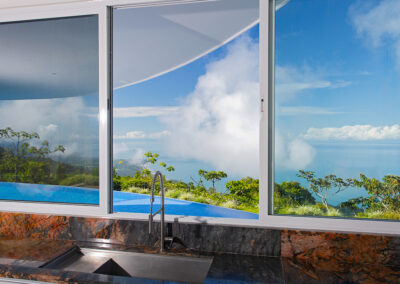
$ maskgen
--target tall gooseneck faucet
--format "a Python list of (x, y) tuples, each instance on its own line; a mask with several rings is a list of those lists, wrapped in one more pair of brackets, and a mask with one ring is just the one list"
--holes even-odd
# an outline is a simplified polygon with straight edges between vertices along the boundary
[[(160, 245), (160, 251), (163, 252), (164, 250), (164, 243), (165, 239), (164, 234), (164, 227), (165, 205), (165, 191), (163, 183), (163, 179), (162, 175), (160, 171), (157, 171), (154, 176), (152, 182), (151, 195), (150, 204), (149, 225), (149, 234), (152, 234), (153, 218), (159, 213), (161, 213), (161, 223), (160, 230), (161, 234)], [(160, 187), (161, 201), (161, 205), (160, 209), (153, 214), (154, 193), (156, 181), (157, 181), (157, 177), (160, 177)]]

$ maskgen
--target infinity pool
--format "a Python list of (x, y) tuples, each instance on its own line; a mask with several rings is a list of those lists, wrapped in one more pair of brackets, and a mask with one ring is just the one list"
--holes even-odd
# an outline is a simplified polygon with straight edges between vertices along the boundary
[[(36, 201), (41, 202), (73, 203), (94, 205), (99, 203), (99, 194), (98, 190), (94, 189), (63, 186), (14, 183), (0, 182), (0, 200)], [(252, 213), (205, 204), (194, 202), (167, 198), (165, 199), (166, 209), (166, 214), (174, 215), (189, 216), (218, 217), (227, 218), (258, 219), (258, 214)], [(148, 195), (133, 193), (114, 191), (113, 195), (115, 212), (145, 213), (149, 213), (150, 209), (150, 198)], [(160, 204), (160, 198), (155, 196), (154, 208), (158, 211)]]

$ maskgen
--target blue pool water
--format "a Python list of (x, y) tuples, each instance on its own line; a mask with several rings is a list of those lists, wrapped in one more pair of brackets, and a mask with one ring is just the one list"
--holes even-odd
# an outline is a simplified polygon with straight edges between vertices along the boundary
[[(0, 182), (0, 200), (36, 201), (43, 202), (77, 203), (82, 204), (99, 204), (99, 194), (98, 190), (94, 189), (63, 186), (14, 183)], [(169, 198), (165, 198), (166, 210), (166, 214), (175, 215), (232, 218), (253, 219), (258, 219), (258, 214), (251, 213), (247, 212), (194, 202), (180, 200)], [(114, 201), (114, 212), (149, 213), (150, 209), (150, 198), (148, 195), (132, 193), (114, 191), (113, 195)], [(160, 198), (155, 196), (154, 209), (158, 210), (160, 206)]]

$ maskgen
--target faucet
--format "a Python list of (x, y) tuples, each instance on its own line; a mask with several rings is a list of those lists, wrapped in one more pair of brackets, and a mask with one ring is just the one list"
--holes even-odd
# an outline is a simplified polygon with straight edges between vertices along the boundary
[[(161, 227), (160, 231), (161, 233), (160, 248), (160, 252), (163, 252), (165, 248), (164, 249), (165, 244), (164, 243), (165, 239), (164, 234), (164, 227), (165, 205), (165, 189), (163, 183), (163, 179), (162, 175), (160, 171), (157, 171), (154, 176), (152, 182), (151, 195), (150, 204), (149, 225), (149, 234), (152, 234), (153, 220), (154, 216), (155, 216), (160, 213), (161, 213)], [(153, 214), (154, 193), (156, 181), (157, 181), (157, 177), (160, 177), (160, 182), (161, 204), (161, 208)]]

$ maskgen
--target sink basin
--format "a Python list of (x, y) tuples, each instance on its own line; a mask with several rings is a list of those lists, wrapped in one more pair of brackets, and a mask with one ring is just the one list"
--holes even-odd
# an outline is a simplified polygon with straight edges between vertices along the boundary
[(209, 257), (197, 257), (179, 256), (152, 254), (129, 252), (86, 248), (75, 247), (47, 263), (42, 266), (44, 268), (57, 269), (69, 271), (73, 271), (114, 275), (160, 280), (184, 282), (195, 283), (203, 283), (209, 271), (213, 259)]

